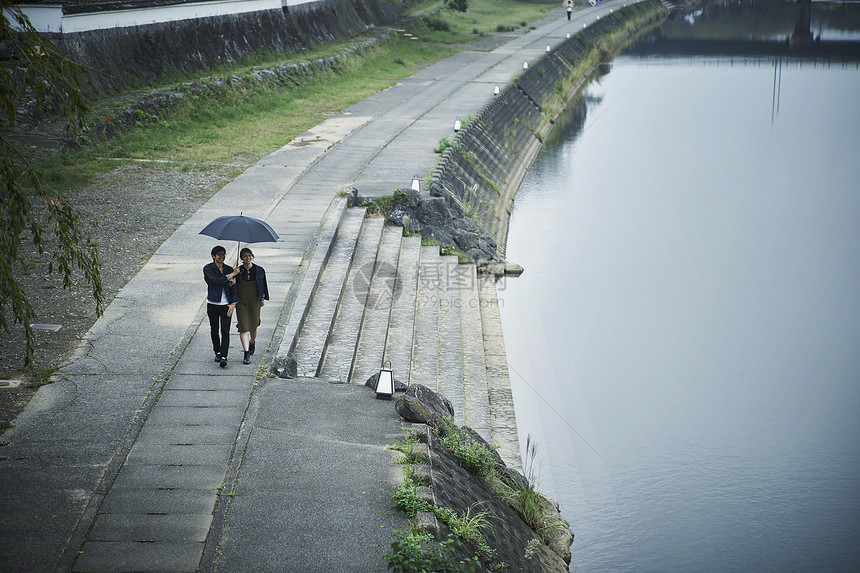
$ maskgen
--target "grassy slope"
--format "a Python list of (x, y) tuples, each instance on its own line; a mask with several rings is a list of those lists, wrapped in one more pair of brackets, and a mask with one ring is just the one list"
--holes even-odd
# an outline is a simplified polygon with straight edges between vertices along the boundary
[[(424, 2), (414, 6), (413, 13), (422, 16), (411, 23), (411, 31), (421, 40), (412, 42), (393, 35), (391, 40), (361, 55), (349, 55), (338, 72), (319, 72), (300, 85), (285, 89), (234, 90), (215, 96), (189, 98), (187, 105), (173, 111), (169, 117), (145, 118), (140, 127), (104, 142), (42, 161), (40, 167), (46, 184), (59, 190), (73, 192), (91, 183), (95, 176), (128, 161), (145, 160), (180, 162), (188, 169), (209, 169), (216, 165), (232, 165), (239, 170), (278, 148), (332, 114), (338, 113), (351, 104), (392, 85), (430, 63), (453, 54), (461, 48), (457, 46), (502, 31), (519, 29), (540, 18), (557, 2), (537, 3), (506, 0), (470, 0), (467, 13), (456, 13), (442, 8), (439, 3)], [(278, 65), (333, 55), (365, 38), (356, 38), (338, 44), (321, 46), (301, 54), (278, 54), (209, 71), (206, 77), (172, 77), (175, 82), (199, 82), (245, 75), (256, 69), (272, 68)], [(93, 133), (100, 128), (104, 119), (116, 113), (116, 100), (91, 103)], [(122, 101), (134, 100), (135, 94), (123, 94)], [(150, 88), (163, 89), (169, 86), (161, 85)]]

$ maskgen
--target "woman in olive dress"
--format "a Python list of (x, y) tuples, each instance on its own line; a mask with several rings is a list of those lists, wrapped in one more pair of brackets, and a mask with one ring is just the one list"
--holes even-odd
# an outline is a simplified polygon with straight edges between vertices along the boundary
[(240, 255), (243, 264), (238, 267), (239, 272), (237, 277), (238, 295), (238, 302), (236, 306), (237, 324), (244, 353), (243, 364), (250, 364), (250, 357), (255, 351), (255, 341), (260, 320), (261, 309), (265, 300), (269, 300), (269, 295), (265, 272), (263, 268), (253, 263), (254, 255), (250, 248), (241, 248)]

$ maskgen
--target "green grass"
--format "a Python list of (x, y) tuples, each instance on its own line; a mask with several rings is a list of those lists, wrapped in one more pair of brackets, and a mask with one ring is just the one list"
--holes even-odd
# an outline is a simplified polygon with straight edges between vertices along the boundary
[(458, 257), (458, 264), (468, 264), (472, 261), (460, 250), (452, 246), (446, 245), (441, 245), (440, 250), (440, 255), (446, 256), (450, 256), (452, 255)]
[[(351, 50), (367, 41), (367, 36), (314, 47), (300, 53), (279, 54), (264, 53), (237, 63), (222, 65), (204, 72), (174, 73), (138, 92), (131, 90), (109, 100), (90, 102), (89, 132), (81, 135), (86, 148), (64, 152), (59, 156), (39, 161), (37, 167), (47, 188), (65, 191), (79, 190), (92, 183), (97, 176), (132, 160), (164, 161), (184, 169), (232, 166), (239, 174), (242, 165), (249, 165), (351, 104), (388, 87), (428, 65), (461, 50), (456, 44), (471, 41), (494, 32), (500, 25), (512, 29), (521, 29), (525, 23), (541, 18), (555, 3), (470, 0), (467, 13), (452, 12), (429, 0), (413, 7), (412, 12), (446, 23), (447, 30), (433, 30), (420, 18), (413, 20), (418, 41), (402, 39), (393, 33), (391, 39), (374, 46)], [(316, 71), (296, 85), (285, 88), (246, 85), (243, 89), (206, 90), (206, 95), (191, 95), (169, 113), (159, 117), (147, 112), (138, 113), (134, 130), (99, 143), (107, 117), (116, 117), (119, 109), (153, 89), (177, 89), (190, 93), (187, 87), (171, 85), (180, 82), (211, 85), (217, 80), (248, 76), (252, 71), (333, 56), (340, 58), (335, 70)]]
[(497, 479), (492, 479), (491, 484), (510, 507), (514, 509), (528, 526), (532, 528), (545, 543), (549, 544), (552, 540), (554, 532), (563, 526), (551, 520), (552, 514), (552, 506), (547, 498), (539, 491), (535, 465), (537, 454), (537, 445), (528, 435), (526, 444), (525, 475), (528, 484), (523, 488), (511, 488)]
[(447, 29), (439, 29), (438, 24), (428, 25), (421, 29), (410, 30), (423, 41), (453, 44), (470, 42), (496, 33), (527, 29), (528, 24), (545, 16), (548, 10), (557, 6), (558, 2), (540, 2), (536, 3), (505, 0), (495, 2), (491, 0), (469, 0), (467, 13), (454, 12), (444, 8), (440, 1), (426, 0), (415, 6), (414, 10), (424, 15), (430, 23), (440, 21), (447, 24)]
[(385, 555), (388, 565), (388, 569), (398, 573), (425, 573), (429, 571), (440, 573), (471, 573), (479, 570), (480, 564), (476, 557), (458, 561), (456, 556), (457, 550), (461, 543), (453, 534), (449, 534), (446, 539), (436, 544), (432, 536), (427, 532), (412, 531), (405, 533), (395, 529), (394, 534), (396, 539), (391, 545), (392, 551)]
[[(140, 127), (105, 142), (40, 161), (39, 168), (45, 185), (50, 188), (74, 191), (90, 184), (98, 174), (110, 171), (125, 161), (140, 160), (165, 161), (180, 165), (195, 164), (201, 168), (240, 164), (251, 164), (327, 118), (342, 111), (345, 107), (392, 85), (432, 62), (455, 53), (455, 48), (395, 39), (364, 54), (345, 56), (338, 71), (317, 71), (300, 85), (287, 89), (259, 86), (246, 90), (225, 90), (190, 96), (166, 118), (143, 122)], [(94, 115), (99, 118), (111, 115), (102, 108)]]
[(36, 368), (28, 385), (33, 388), (37, 388), (51, 383), (54, 381), (50, 378), (60, 367), (44, 367), (42, 368)]

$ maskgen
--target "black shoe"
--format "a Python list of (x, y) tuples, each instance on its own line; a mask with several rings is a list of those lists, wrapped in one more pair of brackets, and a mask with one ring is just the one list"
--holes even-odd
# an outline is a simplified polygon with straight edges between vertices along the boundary
[(252, 355), (254, 354), (255, 350), (255, 342), (250, 342), (249, 345), (249, 354)]
[(227, 358), (225, 357), (221, 357), (220, 362), (220, 367), (222, 368), (226, 368), (227, 364)]
[(249, 351), (245, 351), (244, 353), (243, 364), (250, 364), (250, 353)]
[(221, 361), (221, 357), (220, 353), (217, 353), (216, 352), (214, 361), (216, 362), (220, 362)]

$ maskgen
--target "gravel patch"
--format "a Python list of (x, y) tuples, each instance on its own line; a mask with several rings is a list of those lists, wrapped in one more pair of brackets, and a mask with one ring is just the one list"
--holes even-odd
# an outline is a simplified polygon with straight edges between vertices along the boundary
[[(231, 180), (237, 166), (201, 166), (142, 162), (123, 165), (103, 175), (91, 186), (75, 194), (72, 201), (81, 214), (81, 227), (98, 245), (102, 265), (101, 276), (107, 305), (144, 265), (163, 242), (213, 195)], [(37, 330), (34, 360), (38, 372), (61, 366), (67, 361), (97, 317), (91, 291), (84, 281), (64, 290), (59, 274), (48, 274), (47, 255), (41, 257), (27, 243), (21, 250), (21, 274), (25, 290), (36, 312), (38, 323), (62, 325), (60, 330)], [(10, 332), (0, 331), (0, 380), (21, 380), (20, 386), (14, 388), (0, 384), (0, 422), (11, 422), (27, 404), (36, 390), (28, 386), (32, 374), (22, 369), (25, 352), (24, 327), (15, 324)]]

